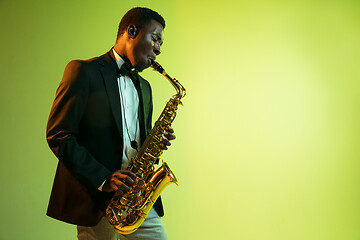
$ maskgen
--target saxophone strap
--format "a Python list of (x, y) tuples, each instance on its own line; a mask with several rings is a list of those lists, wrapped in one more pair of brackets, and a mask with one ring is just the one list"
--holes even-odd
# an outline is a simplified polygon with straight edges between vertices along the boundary
[[(126, 74), (131, 79), (138, 94), (139, 97), (139, 87), (138, 83), (139, 83), (138, 75), (138, 71), (133, 68), (132, 68), (131, 64), (126, 61), (122, 64), (122, 65), (120, 69), (118, 69), (118, 77), (124, 76), (125, 78)], [(137, 128), (138, 130), (138, 124), (136, 124), (136, 126), (133, 140), (131, 140), (131, 139), (128, 127), (128, 120), (127, 122), (125, 111), (123, 115), (125, 121), (126, 131), (128, 136), (130, 140), (130, 146), (137, 151), (138, 151), (138, 143), (135, 138), (136, 138)], [(120, 95), (122, 104), (123, 106), (125, 105), (124, 102), (122, 91), (120, 91)]]

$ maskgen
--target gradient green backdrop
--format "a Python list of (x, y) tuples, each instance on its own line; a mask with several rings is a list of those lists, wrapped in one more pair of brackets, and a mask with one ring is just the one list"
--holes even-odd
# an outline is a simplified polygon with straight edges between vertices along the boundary
[[(348, 0), (295, 1), (271, 0), (238, 1), (234, 0), (210, 1), (179, 0), (175, 1), (109, 1), (78, 1), (74, 0), (50, 1), (0, 0), (1, 50), (0, 54), (1, 84), (0, 103), (1, 107), (0, 240), (75, 239), (76, 227), (48, 218), (45, 214), (57, 160), (46, 145), (45, 130), (48, 114), (66, 63), (73, 59), (86, 59), (103, 54), (113, 46), (119, 20), (128, 9), (135, 6), (147, 6), (160, 12), (166, 18), (165, 41), (159, 61), (170, 74), (180, 80), (189, 92), (173, 126), (178, 138), (164, 155), (179, 180), (181, 186), (170, 185), (163, 194), (166, 214), (163, 219), (170, 240), (197, 239), (286, 240), (360, 240), (360, 123), (360, 2)], [(147, 69), (143, 74), (152, 83), (155, 99), (154, 121), (173, 92), (172, 86), (160, 75)]]

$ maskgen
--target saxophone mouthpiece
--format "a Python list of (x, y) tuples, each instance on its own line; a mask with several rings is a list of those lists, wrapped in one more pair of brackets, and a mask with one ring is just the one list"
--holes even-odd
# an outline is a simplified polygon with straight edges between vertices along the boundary
[(151, 66), (154, 70), (159, 72), (159, 73), (163, 74), (164, 70), (163, 67), (157, 62), (155, 60)]

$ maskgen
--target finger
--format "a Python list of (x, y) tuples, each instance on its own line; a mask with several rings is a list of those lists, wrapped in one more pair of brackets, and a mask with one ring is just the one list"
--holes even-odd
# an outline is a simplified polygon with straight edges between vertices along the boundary
[(167, 137), (163, 134), (162, 137), (162, 143), (166, 146), (170, 146), (171, 144)]
[(112, 181), (113, 186), (112, 186), (115, 191), (119, 191), (120, 190), (124, 192), (125, 193), (129, 191), (130, 190), (130, 186), (129, 186), (125, 183), (124, 182), (117, 179), (116, 179)]
[(174, 133), (174, 131), (172, 127), (170, 126), (169, 125), (166, 129), (167, 132)]
[(117, 175), (117, 178), (122, 182), (130, 187), (134, 185), (136, 180), (136, 176), (135, 174), (130, 172), (131, 171), (126, 171), (128, 172), (126, 173), (130, 175), (123, 174), (121, 174)]
[(166, 143), (165, 144), (166, 141), (166, 137), (165, 139), (163, 135), (161, 135), (160, 140), (159, 147), (163, 149), (167, 150)]
[(164, 134), (167, 139), (169, 140), (173, 140), (177, 137), (175, 135), (169, 132), (165, 132)]
[(116, 177), (114, 177), (110, 179), (110, 184), (114, 190), (116, 190), (124, 183)]
[[(122, 171), (118, 171), (114, 173), (112, 178), (116, 179), (122, 182), (126, 183), (130, 185), (133, 185), (136, 179), (136, 175), (135, 175), (132, 173), (129, 172), (131, 171), (123, 170)], [(135, 180), (132, 178), (134, 178), (134, 175), (135, 177)], [(127, 175), (128, 174), (130, 175)]]
[(125, 176), (122, 180), (123, 183), (130, 187), (134, 185), (135, 181), (130, 177), (127, 175), (123, 175), (121, 176)]
[(117, 191), (119, 189), (118, 187), (113, 180), (109, 180), (109, 183), (104, 186), (103, 189), (104, 190), (107, 192)]
[(124, 193), (129, 191), (130, 190), (129, 186), (128, 186), (124, 183), (119, 184), (121, 185), (116, 185), (118, 186), (118, 190), (122, 190)]
[(118, 195), (122, 196), (126, 193), (120, 189), (119, 189), (117, 190), (116, 191), (120, 194)]
[(128, 170), (123, 170), (119, 171), (123, 174), (126, 174), (127, 175), (135, 181), (136, 179), (136, 174)]

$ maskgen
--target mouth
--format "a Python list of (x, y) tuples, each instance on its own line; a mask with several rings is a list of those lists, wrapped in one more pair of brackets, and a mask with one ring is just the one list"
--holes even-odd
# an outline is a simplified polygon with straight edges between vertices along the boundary
[(149, 60), (149, 65), (151, 65), (155, 62), (155, 58), (149, 57), (148, 62)]

